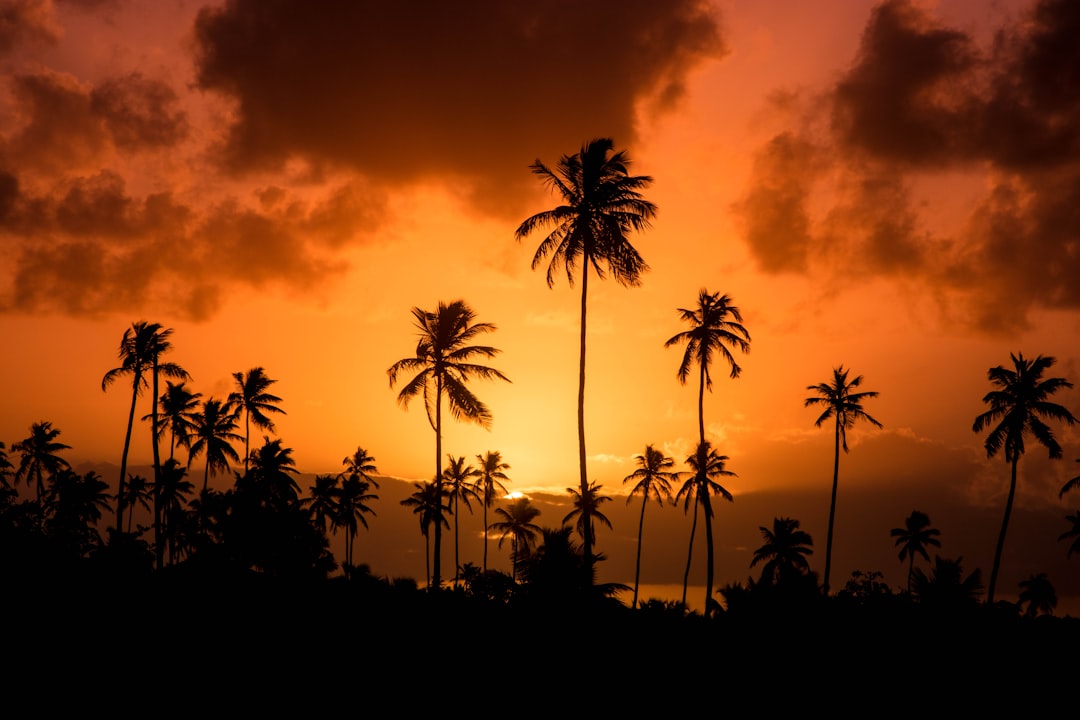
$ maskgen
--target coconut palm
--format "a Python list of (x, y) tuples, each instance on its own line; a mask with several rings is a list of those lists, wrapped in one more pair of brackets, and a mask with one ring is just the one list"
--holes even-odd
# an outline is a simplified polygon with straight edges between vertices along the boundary
[[(102, 391), (106, 390), (111, 383), (121, 377), (131, 377), (132, 394), (124, 443), (121, 459), (120, 476), (117, 497), (117, 510), (116, 531), (121, 532), (125, 497), (124, 486), (127, 475), (127, 464), (138, 396), (147, 385), (146, 373), (151, 374), (153, 399), (151, 432), (155, 478), (155, 482), (159, 481), (160, 463), (158, 453), (157, 386), (159, 375), (179, 379), (189, 380), (189, 374), (177, 364), (160, 360), (161, 355), (171, 349), (170, 337), (173, 331), (155, 323), (137, 321), (124, 331), (119, 347), (118, 356), (121, 362), (119, 366), (108, 371), (102, 378)], [(160, 520), (158, 504), (155, 500), (155, 532), (159, 531)]]
[(511, 543), (512, 577), (518, 579), (520, 565), (529, 554), (533, 545), (541, 533), (541, 527), (533, 522), (541, 513), (539, 509), (533, 506), (529, 497), (521, 496), (511, 501), (504, 506), (495, 509), (495, 515), (501, 519), (492, 524), (492, 529), (501, 534), (497, 547), (501, 548), (505, 539), (510, 537)]
[[(193, 430), (193, 417), (198, 411), (199, 401), (202, 397), (201, 393), (190, 391), (185, 382), (177, 382), (167, 381), (165, 390), (159, 398), (159, 434), (168, 428), (170, 436), (169, 459), (174, 458), (177, 444), (187, 449), (190, 445), (190, 436)], [(144, 416), (143, 420), (152, 420), (152, 416)]]
[(448, 454), (447, 459), (448, 465), (443, 475), (447, 495), (451, 508), (451, 513), (454, 517), (454, 551), (455, 583), (456, 585), (461, 568), (459, 556), (459, 507), (462, 502), (471, 514), (471, 499), (479, 499), (475, 489), (468, 481), (475, 477), (480, 473), (471, 465), (467, 465), (464, 456), (455, 457)]
[[(588, 492), (584, 416), (587, 299), (590, 268), (602, 281), (608, 273), (623, 286), (638, 286), (648, 265), (629, 241), (630, 233), (647, 229), (657, 207), (640, 194), (653, 180), (647, 175), (629, 175), (630, 159), (625, 151), (614, 151), (614, 142), (607, 137), (586, 142), (577, 153), (561, 157), (556, 167), (550, 168), (538, 159), (529, 167), (559, 198), (561, 205), (533, 215), (522, 222), (514, 233), (518, 242), (538, 230), (549, 231), (535, 252), (531, 265), (534, 270), (549, 258), (546, 275), (547, 285), (552, 287), (559, 272), (564, 269), (571, 288), (579, 265), (581, 273), (579, 380), (577, 410), (580, 492)], [(586, 515), (583, 519), (584, 538), (583, 549), (586, 567), (590, 567), (593, 541), (591, 519)]]
[[(398, 360), (387, 371), (392, 388), (401, 373), (416, 373), (402, 388), (398, 395), (398, 402), (404, 409), (417, 396), (423, 396), (429, 422), (436, 435), (436, 471), (434, 476), (438, 494), (442, 496), (442, 401), (445, 394), (450, 413), (455, 419), (475, 422), (485, 428), (490, 428), (493, 419), (490, 410), (465, 385), (471, 378), (510, 380), (499, 371), (472, 361), (479, 359), (495, 357), (500, 351), (494, 347), (470, 344), (475, 338), (496, 329), (492, 323), (475, 322), (476, 314), (463, 300), (457, 300), (450, 303), (439, 302), (434, 312), (415, 307), (411, 310), (419, 337), (414, 356)], [(432, 582), (437, 588), (441, 583), (441, 523), (435, 523)]]
[(128, 510), (127, 532), (131, 533), (132, 529), (134, 511), (136, 506), (141, 505), (146, 511), (153, 511), (151, 501), (156, 494), (153, 485), (145, 478), (140, 475), (130, 475), (124, 491), (125, 495), (124, 503)]
[(651, 444), (646, 446), (644, 452), (635, 456), (638, 466), (634, 471), (623, 479), (623, 483), (636, 482), (626, 499), (628, 505), (636, 495), (641, 495), (642, 503), (639, 521), (632, 608), (637, 608), (644, 518), (646, 505), (651, 498), (661, 507), (665, 500), (671, 501), (671, 484), (678, 475), (670, 469), (674, 467), (674, 460), (654, 448)]
[(284, 447), (280, 438), (272, 439), (264, 435), (264, 445), (250, 452), (249, 471), (243, 476), (237, 478), (236, 488), (240, 492), (251, 492), (259, 504), (282, 510), (299, 503), (300, 488), (294, 477), (299, 472), (295, 466), (292, 448)]
[(364, 479), (361, 473), (340, 475), (341, 487), (335, 493), (335, 509), (331, 519), (333, 529), (344, 528), (346, 532), (346, 554), (344, 566), (347, 575), (351, 576), (355, 567), (354, 554), (355, 541), (359, 526), (369, 527), (366, 515), (377, 515), (369, 503), (378, 499), (378, 495), (370, 492), (373, 483)]
[(248, 472), (250, 451), (249, 443), (252, 423), (259, 429), (269, 432), (275, 432), (275, 426), (270, 414), (286, 414), (277, 404), (282, 402), (281, 398), (267, 391), (277, 380), (269, 378), (262, 367), (255, 367), (245, 372), (233, 372), (236, 389), (228, 395), (227, 402), (231, 408), (243, 413), (244, 417), (244, 473)]
[(511, 481), (504, 471), (510, 469), (510, 465), (502, 461), (501, 453), (497, 451), (489, 451), (484, 454), (476, 456), (478, 462), (476, 478), (474, 485), (475, 493), (483, 506), (483, 520), (484, 530), (483, 571), (487, 573), (488, 541), (488, 508), (493, 506), (497, 498), (505, 496), (509, 493), (502, 483)]
[(340, 475), (341, 479), (353, 478), (366, 483), (378, 489), (379, 487), (376, 477), (378, 470), (375, 464), (376, 459), (363, 448), (358, 446), (354, 453), (344, 458), (342, 462), (344, 469)]
[(979, 596), (982, 592), (981, 571), (977, 568), (965, 576), (963, 571), (962, 558), (949, 559), (936, 556), (928, 574), (920, 568), (916, 568), (913, 575), (912, 596), (922, 604), (942, 609), (964, 609), (976, 604)]
[(1071, 425), (1077, 421), (1064, 406), (1048, 401), (1049, 397), (1059, 390), (1073, 387), (1065, 378), (1044, 378), (1044, 373), (1056, 362), (1054, 357), (1040, 355), (1031, 361), (1020, 354), (1011, 354), (1013, 368), (995, 366), (988, 371), (989, 382), (996, 388), (983, 396), (983, 402), (990, 406), (989, 410), (977, 416), (973, 424), (973, 432), (980, 432), (990, 427), (984, 446), (990, 459), (1003, 447), (1005, 459), (1011, 466), (1010, 484), (1002, 523), (996, 546), (993, 564), (987, 592), (987, 604), (993, 604), (997, 580), (1010, 516), (1015, 495), (1018, 463), (1025, 451), (1025, 437), (1030, 435), (1047, 449), (1051, 459), (1062, 458), (1062, 449), (1046, 421), (1061, 421)]
[(812, 538), (810, 534), (800, 529), (800, 521), (790, 518), (778, 517), (774, 519), (772, 529), (762, 526), (758, 526), (764, 540), (764, 544), (755, 550), (750, 566), (752, 568), (760, 562), (764, 562), (759, 582), (776, 585), (797, 577), (807, 575), (810, 569), (808, 558), (812, 553)]
[[(1059, 497), (1064, 497), (1064, 495), (1074, 489), (1080, 488), (1080, 474), (1065, 483), (1060, 490)], [(1080, 462), (1080, 458), (1078, 458), (1076, 462)]]
[(712, 602), (712, 592), (714, 577), (714, 549), (712, 519), (713, 511), (711, 496), (716, 495), (732, 503), (733, 495), (713, 478), (720, 477), (735, 477), (737, 474), (724, 468), (729, 456), (721, 455), (706, 442), (698, 447), (694, 453), (686, 458), (685, 462), (691, 469), (687, 479), (676, 495), (676, 503), (682, 499), (685, 513), (693, 503), (694, 513), (689, 545), (687, 566), (684, 574), (683, 595), (682, 601), (684, 606), (689, 574), (697, 516), (697, 507), (701, 507), (706, 529), (707, 558), (705, 607), (707, 614)]
[(863, 376), (857, 376), (849, 380), (849, 372), (841, 366), (834, 368), (832, 381), (810, 386), (806, 389), (818, 394), (805, 399), (804, 407), (821, 406), (825, 408), (814, 424), (819, 428), (830, 418), (834, 420), (834, 463), (827, 536), (825, 565), (822, 591), (825, 596), (829, 595), (832, 551), (837, 497), (840, 450), (849, 451), (845, 432), (859, 420), (865, 420), (880, 428), (882, 424), (863, 410), (862, 401), (878, 396), (877, 391), (855, 391), (862, 384)]
[(905, 520), (905, 527), (892, 529), (889, 534), (895, 538), (895, 545), (900, 548), (898, 557), (901, 562), (907, 560), (909, 565), (907, 587), (908, 594), (911, 590), (915, 555), (921, 555), (926, 561), (930, 562), (928, 547), (940, 547), (940, 542), (936, 537), (941, 534), (938, 529), (931, 527), (928, 515), (915, 509)]
[(566, 525), (576, 519), (574, 527), (577, 532), (584, 537), (584, 522), (586, 517), (599, 522), (612, 530), (611, 521), (599, 509), (602, 503), (612, 501), (610, 496), (601, 495), (599, 491), (602, 486), (596, 483), (591, 483), (586, 493), (581, 493), (577, 488), (567, 488), (567, 492), (571, 494), (571, 511), (564, 516), (561, 524)]
[(1058, 541), (1067, 540), (1072, 541), (1067, 551), (1067, 557), (1071, 557), (1074, 552), (1080, 554), (1080, 511), (1064, 517), (1071, 524), (1071, 528), (1067, 531), (1058, 536)]
[(301, 500), (301, 504), (307, 508), (310, 517), (315, 524), (324, 534), (328, 530), (328, 521), (331, 521), (336, 511), (336, 498), (340, 488), (340, 475), (315, 475), (314, 483), (308, 487), (309, 496)]
[(109, 485), (95, 472), (91, 471), (83, 475), (75, 472), (68, 467), (63, 467), (53, 476), (51, 486), (45, 501), (48, 532), (68, 544), (75, 556), (81, 557), (100, 544), (101, 539), (97, 529), (98, 522), (105, 511), (110, 509)]
[(196, 458), (203, 454), (205, 458), (204, 483), (202, 489), (203, 494), (207, 493), (209, 477), (220, 471), (227, 472), (230, 467), (229, 462), (238, 463), (241, 459), (231, 443), (245, 439), (237, 433), (237, 418), (226, 403), (211, 397), (202, 402), (200, 411), (192, 418), (193, 426), (191, 436), (192, 440), (189, 450), (188, 469)]
[(169, 458), (163, 463), (161, 471), (161, 487), (157, 496), (161, 504), (162, 524), (161, 538), (156, 541), (163, 544), (168, 552), (168, 562), (171, 564), (177, 561), (181, 548), (180, 531), (185, 525), (188, 512), (188, 504), (194, 492), (194, 485), (187, 478), (187, 469), (174, 458)]
[(418, 515), (421, 532), (425, 538), (426, 579), (429, 589), (440, 587), (432, 573), (430, 533), (432, 524), (437, 528), (444, 525), (450, 527), (445, 515), (450, 509), (444, 501), (446, 497), (440, 482), (413, 482), (414, 492), (400, 503), (404, 506), (411, 507), (414, 514)]
[(24, 481), (28, 486), (33, 482), (39, 507), (46, 494), (46, 479), (50, 480), (61, 470), (70, 469), (69, 462), (57, 454), (71, 447), (56, 440), (61, 431), (48, 421), (32, 423), (29, 437), (12, 444), (12, 450), (20, 456), (19, 464), (14, 476), (14, 484)]
[(1031, 618), (1041, 615), (1053, 615), (1058, 603), (1056, 590), (1048, 577), (1047, 573), (1038, 573), (1019, 583), (1020, 591), (1018, 598), (1018, 604), (1023, 610), (1024, 616)]

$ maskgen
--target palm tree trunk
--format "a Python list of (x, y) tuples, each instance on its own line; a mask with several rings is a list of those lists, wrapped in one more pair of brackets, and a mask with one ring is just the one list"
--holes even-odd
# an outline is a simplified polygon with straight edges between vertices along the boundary
[(433, 567), (433, 573), (431, 577), (431, 584), (436, 588), (441, 587), (441, 571), (440, 567), (441, 555), (441, 540), (442, 536), (441, 527), (442, 513), (441, 515), (442, 481), (441, 462), (442, 458), (441, 439), (441, 409), (442, 377), (438, 376), (436, 390), (436, 472), (434, 480), (436, 488), (436, 510), (434, 534)]
[(996, 586), (1007, 530), (1015, 495), (1016, 484), (1019, 455), (1017, 454), (1012, 458), (1010, 487), (1007, 499), (1001, 528), (997, 542), (991, 574), (987, 592), (987, 604), (993, 604)]
[(483, 571), (487, 573), (488, 543), (488, 533), (487, 510), (489, 503), (489, 491), (485, 486), (483, 499), (484, 505), (483, 517), (484, 531), (483, 564)]
[(632, 609), (636, 609), (638, 600), (638, 596), (640, 572), (641, 549), (643, 532), (643, 523), (645, 511), (645, 506), (648, 499), (648, 490), (645, 491), (643, 499), (641, 512), (639, 518), (639, 528), (635, 570), (635, 579), (632, 603)]
[(454, 585), (456, 588), (458, 584), (460, 563), (459, 560), (459, 531), (458, 496), (455, 495), (453, 504), (454, 526), (454, 557), (455, 561), (454, 578)]
[(682, 603), (685, 608), (686, 600), (688, 584), (688, 579), (691, 567), (694, 539), (696, 531), (698, 508), (698, 499), (695, 493), (694, 506), (694, 514), (689, 542), (688, 557), (684, 575), (682, 599)]
[(699, 496), (705, 521), (706, 530), (707, 558), (706, 581), (706, 590), (704, 610), (704, 615), (708, 616), (710, 612), (710, 606), (712, 599), (714, 576), (714, 546), (712, 524), (712, 508), (706, 479), (703, 475), (702, 480), (704, 481), (703, 492), (699, 492)]
[[(582, 498), (586, 497), (588, 490), (584, 417), (585, 380), (586, 370), (586, 319), (588, 272), (590, 261), (589, 253), (585, 253), (583, 259), (580, 323), (580, 347), (578, 405), (577, 410), (579, 454), (580, 490)], [(592, 581), (593, 550), (592, 526), (590, 509), (583, 502), (582, 513), (582, 527), (584, 563), (588, 586)]]
[(133, 383), (132, 401), (130, 407), (124, 446), (121, 461), (120, 476), (117, 497), (117, 515), (116, 530), (119, 535), (123, 530), (123, 509), (125, 501), (124, 493), (128, 458), (138, 392), (139, 375), (136, 373)]
[(830, 585), (831, 557), (832, 553), (834, 522), (836, 507), (838, 483), (838, 473), (840, 446), (840, 419), (837, 415), (834, 443), (834, 468), (828, 524), (826, 555), (823, 583), (823, 594), (828, 597)]
[(158, 398), (159, 386), (157, 358), (155, 354), (152, 370), (153, 371), (152, 390), (152, 450), (154, 477), (153, 498), (153, 505), (156, 566), (159, 570), (163, 566), (165, 549), (162, 535), (162, 514), (160, 498), (161, 481), (158, 418)]

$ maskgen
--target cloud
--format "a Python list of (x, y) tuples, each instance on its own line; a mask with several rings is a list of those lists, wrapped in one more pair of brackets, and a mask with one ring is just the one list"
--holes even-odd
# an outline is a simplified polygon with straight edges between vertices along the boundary
[(23, 45), (34, 43), (55, 43), (62, 33), (54, 18), (52, 3), (45, 0), (7, 0), (0, 7), (0, 58), (4, 58)]
[[(758, 265), (765, 271), (814, 274), (828, 287), (882, 277), (914, 284), (938, 294), (950, 315), (977, 329), (1001, 333), (1023, 327), (1028, 312), (1038, 307), (1073, 309), (1080, 307), (1080, 243), (1080, 99), (1075, 92), (1080, 76), (1080, 53), (1074, 41), (1080, 31), (1080, 5), (1062, 0), (1042, 0), (1027, 8), (1020, 22), (1004, 22), (987, 48), (967, 32), (949, 27), (910, 0), (887, 0), (873, 10), (854, 61), (835, 83), (805, 103), (809, 113), (801, 123), (778, 134), (757, 151), (749, 187), (733, 208)], [(950, 196), (969, 191), (975, 196), (958, 222), (944, 222), (941, 184)]]
[(570, 0), (511, 3), (494, 0), (452, 4), (430, 0), (418, 3), (337, 3), (317, 7), (297, 0), (268, 4), (254, 0), (234, 0), (219, 8), (203, 8), (196, 22), (198, 82), (203, 89), (219, 92), (235, 102), (235, 121), (230, 125), (222, 156), (235, 173), (275, 169), (296, 156), (318, 165), (349, 168), (384, 183), (412, 183), (449, 175), (476, 208), (489, 213), (520, 214), (522, 198), (536, 189), (527, 167), (538, 155), (553, 160), (593, 137), (613, 137), (621, 148), (636, 141), (635, 116), (642, 101), (662, 110), (678, 100), (688, 71), (704, 59), (722, 56), (726, 51), (712, 8), (700, 0), (657, 3), (650, 0), (581, 3)]

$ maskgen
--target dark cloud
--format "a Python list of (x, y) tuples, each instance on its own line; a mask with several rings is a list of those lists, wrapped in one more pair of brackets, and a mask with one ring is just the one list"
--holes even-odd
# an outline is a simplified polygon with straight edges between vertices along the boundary
[[(1043, 0), (1030, 7), (1019, 21), (1008, 21), (985, 48), (964, 31), (951, 28), (909, 0), (889, 0), (874, 8), (853, 64), (827, 92), (818, 115), (778, 136), (758, 151), (749, 188), (734, 208), (760, 267), (768, 271), (802, 271), (830, 280), (883, 276), (919, 281), (951, 304), (950, 314), (986, 331), (1008, 331), (1022, 327), (1032, 307), (1080, 308), (1080, 153), (1080, 4), (1063, 0)], [(943, 177), (965, 179), (985, 188), (958, 229), (939, 227), (935, 213), (943, 198), (919, 192), (927, 181)], [(827, 120), (824, 136), (816, 130)]]
[(233, 197), (203, 211), (180, 202), (168, 192), (136, 197), (129, 194), (121, 177), (105, 171), (60, 183), (48, 193), (34, 196), (19, 192), (17, 180), (0, 182), (0, 195), (9, 208), (0, 221), (0, 243), (11, 268), (0, 287), (0, 309), (9, 312), (52, 311), (75, 315), (97, 315), (139, 307), (159, 307), (197, 321), (211, 316), (228, 289), (237, 286), (263, 288), (269, 285), (308, 292), (339, 274), (344, 266), (332, 253), (347, 238), (362, 237), (381, 221), (382, 201), (380, 194), (358, 184), (340, 185), (324, 200), (302, 200), (285, 191), (263, 191), (277, 198), (249, 208)]
[(91, 108), (104, 122), (116, 146), (123, 150), (135, 150), (145, 147), (153, 148), (173, 146), (185, 138), (188, 132), (187, 114), (179, 107), (179, 98), (175, 91), (166, 83), (148, 78), (136, 72), (121, 78), (110, 79), (94, 89), (90, 94)]
[(220, 8), (202, 10), (196, 24), (199, 84), (234, 99), (237, 117), (229, 132), (223, 158), (235, 172), (279, 167), (296, 155), (316, 164), (348, 167), (383, 182), (406, 183), (448, 176), (455, 179), (477, 207), (489, 212), (514, 212), (522, 193), (536, 191), (526, 166), (537, 157), (557, 158), (591, 137), (608, 136), (624, 147), (636, 140), (634, 118), (641, 100), (661, 109), (679, 98), (686, 73), (704, 58), (721, 56), (725, 50), (712, 8), (703, 0), (590, 2), (568, 0), (510, 3), (504, 1), (383, 3), (361, 2), (314, 5), (298, 0), (232, 0)]
[(35, 42), (53, 43), (59, 38), (60, 31), (54, 20), (51, 3), (44, 0), (3, 0), (0, 4), (0, 59), (24, 44)]
[(14, 77), (11, 82), (13, 95), (23, 122), (21, 127), (11, 138), (8, 144), (8, 156), (17, 167), (54, 175), (73, 169), (89, 167), (99, 161), (108, 144), (108, 138), (100, 121), (93, 112), (88, 91), (73, 76), (49, 71), (32, 74), (25, 74)]

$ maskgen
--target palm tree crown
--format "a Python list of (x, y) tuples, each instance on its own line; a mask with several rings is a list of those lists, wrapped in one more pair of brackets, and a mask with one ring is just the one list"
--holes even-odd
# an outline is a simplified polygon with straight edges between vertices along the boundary
[[(614, 151), (614, 143), (609, 137), (586, 142), (578, 153), (562, 156), (554, 170), (538, 159), (529, 167), (563, 201), (558, 207), (532, 215), (521, 223), (514, 234), (518, 242), (540, 229), (550, 229), (534, 254), (531, 266), (534, 270), (549, 257), (546, 278), (549, 288), (554, 285), (556, 274), (563, 268), (572, 287), (577, 266), (582, 266), (579, 354), (578, 429), (580, 493), (588, 492), (584, 422), (585, 357), (588, 277), (590, 266), (602, 280), (608, 271), (623, 286), (637, 286), (648, 266), (629, 240), (630, 233), (647, 229), (656, 213), (656, 206), (642, 196), (641, 191), (653, 182), (650, 176), (629, 174), (630, 159), (625, 151)], [(586, 514), (583, 518), (585, 566), (590, 566), (592, 548), (591, 520)]]
[(200, 412), (193, 417), (193, 429), (189, 455), (188, 466), (200, 455), (205, 455), (204, 481), (202, 491), (206, 492), (210, 475), (229, 470), (229, 462), (239, 463), (240, 457), (230, 443), (244, 439), (237, 432), (236, 415), (229, 410), (228, 404), (214, 398), (209, 398), (202, 403)]
[(750, 566), (753, 567), (760, 562), (764, 563), (761, 574), (761, 581), (768, 584), (780, 583), (794, 576), (804, 575), (810, 571), (808, 556), (812, 554), (812, 539), (809, 533), (800, 529), (800, 521), (791, 518), (779, 517), (774, 519), (772, 529), (763, 526), (758, 527), (764, 540), (764, 544), (755, 550)]
[(984, 396), (983, 401), (991, 408), (975, 417), (972, 431), (979, 432), (990, 427), (985, 443), (986, 455), (991, 458), (1004, 448), (1005, 461), (1011, 464), (1011, 477), (1003, 521), (997, 543), (991, 575), (987, 591), (987, 603), (993, 603), (998, 574), (1009, 520), (1015, 495), (1018, 463), (1025, 451), (1025, 437), (1031, 435), (1046, 448), (1051, 459), (1062, 458), (1062, 449), (1046, 421), (1063, 421), (1072, 426), (1077, 419), (1064, 407), (1047, 399), (1057, 391), (1072, 387), (1072, 383), (1060, 377), (1044, 378), (1044, 373), (1056, 362), (1054, 357), (1040, 355), (1030, 361), (1020, 353), (1010, 355), (1014, 367), (995, 366), (988, 371), (988, 379), (995, 388)]
[(646, 446), (645, 451), (635, 456), (638, 466), (633, 472), (624, 478), (624, 483), (636, 481), (627, 498), (628, 505), (637, 494), (642, 496), (642, 505), (639, 520), (634, 589), (632, 600), (632, 607), (637, 607), (640, 572), (644, 514), (649, 499), (653, 499), (662, 507), (664, 500), (671, 500), (671, 484), (678, 475), (670, 469), (674, 467), (674, 460), (655, 448), (651, 444)]
[(245, 474), (249, 466), (250, 446), (250, 428), (253, 423), (257, 428), (270, 432), (276, 431), (270, 413), (286, 414), (284, 410), (277, 406), (283, 399), (268, 392), (269, 387), (278, 381), (268, 377), (263, 367), (255, 367), (246, 372), (234, 372), (233, 376), (237, 389), (229, 394), (227, 401), (230, 407), (244, 413), (245, 423), (244, 444), (245, 450), (244, 454)]
[(914, 558), (916, 554), (921, 555), (926, 561), (930, 562), (928, 547), (940, 547), (940, 542), (937, 538), (940, 534), (939, 530), (930, 526), (930, 518), (924, 513), (914, 509), (905, 521), (905, 527), (892, 529), (889, 534), (895, 538), (895, 545), (900, 548), (899, 553), (900, 562), (907, 560), (909, 564), (908, 579), (908, 591), (910, 594), (914, 568)]
[(838, 480), (839, 454), (841, 447), (845, 453), (849, 450), (846, 435), (847, 429), (853, 426), (861, 418), (880, 428), (882, 424), (863, 410), (862, 401), (878, 396), (876, 391), (856, 391), (864, 379), (861, 375), (848, 380), (849, 372), (841, 365), (834, 368), (832, 381), (809, 386), (808, 390), (818, 394), (805, 399), (803, 407), (824, 406), (824, 410), (815, 421), (815, 426), (820, 427), (830, 418), (834, 420), (834, 462), (827, 539), (825, 566), (822, 591), (828, 596), (829, 587)]
[(14, 478), (15, 483), (25, 480), (26, 484), (34, 483), (37, 502), (41, 502), (46, 493), (45, 482), (46, 478), (51, 478), (61, 471), (70, 468), (69, 462), (57, 454), (71, 447), (56, 440), (61, 430), (53, 427), (50, 421), (33, 422), (28, 437), (13, 444), (12, 450), (21, 456)]
[(474, 483), (475, 493), (482, 505), (484, 531), (483, 570), (487, 572), (488, 542), (488, 532), (489, 528), (487, 511), (499, 496), (504, 496), (509, 493), (502, 482), (511, 482), (505, 471), (510, 469), (510, 465), (502, 460), (500, 451), (489, 451), (482, 455), (477, 455), (478, 465)]
[(540, 514), (540, 510), (532, 505), (528, 497), (522, 496), (511, 501), (504, 507), (496, 508), (495, 514), (502, 519), (492, 524), (492, 528), (500, 533), (499, 548), (507, 537), (511, 538), (512, 574), (515, 580), (518, 576), (521, 563), (529, 554), (534, 543), (541, 533), (541, 528), (533, 522)]
[[(417, 372), (399, 391), (398, 402), (405, 409), (414, 397), (423, 396), (429, 421), (436, 434), (436, 461), (435, 484), (442, 493), (442, 445), (441, 424), (442, 400), (445, 394), (451, 414), (455, 419), (475, 422), (488, 429), (493, 421), (490, 411), (465, 384), (472, 378), (510, 380), (499, 371), (473, 361), (478, 358), (494, 358), (500, 351), (494, 347), (469, 344), (478, 336), (495, 330), (495, 325), (485, 322), (475, 322), (476, 314), (463, 300), (448, 303), (440, 302), (435, 311), (426, 311), (418, 307), (413, 308), (414, 325), (419, 335), (414, 356), (398, 360), (387, 371), (392, 388), (402, 372)], [(432, 581), (437, 587), (440, 583), (441, 523), (435, 523), (434, 558)]]

